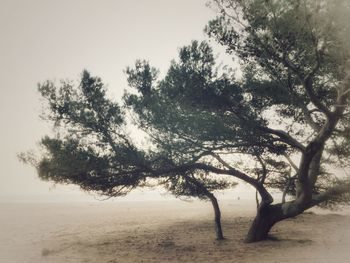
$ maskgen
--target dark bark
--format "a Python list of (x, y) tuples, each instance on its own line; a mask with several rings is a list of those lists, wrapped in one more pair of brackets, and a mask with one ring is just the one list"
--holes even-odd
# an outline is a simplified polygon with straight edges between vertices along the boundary
[(214, 195), (210, 194), (209, 198), (210, 198), (214, 211), (214, 218), (216, 235), (216, 239), (219, 240), (223, 240), (224, 238), (221, 225), (221, 214), (217, 199), (216, 198)]
[(268, 234), (270, 230), (275, 223), (272, 217), (271, 210), (270, 212), (269, 206), (265, 206), (265, 207), (260, 206), (258, 210), (257, 214), (252, 223), (249, 230), (245, 240), (245, 242), (250, 243), (259, 241), (264, 240), (268, 237)]
[(304, 210), (295, 205), (291, 202), (285, 203), (290, 206), (290, 209), (283, 208), (284, 204), (271, 205), (262, 203), (259, 207), (257, 214), (252, 223), (249, 230), (245, 240), (246, 243), (258, 242), (259, 241), (266, 240), (271, 229), (275, 224), (287, 218), (293, 217), (303, 212)]

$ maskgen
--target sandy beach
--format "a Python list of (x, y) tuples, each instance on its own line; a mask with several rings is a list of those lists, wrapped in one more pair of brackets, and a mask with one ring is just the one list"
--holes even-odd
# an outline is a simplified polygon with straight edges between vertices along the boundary
[(219, 242), (215, 241), (212, 218), (212, 211), (209, 203), (196, 201), (192, 202), (173, 201), (121, 202), (68, 203), (0, 203), (0, 262), (8, 263), (67, 262), (101, 263), (132, 262), (275, 262), (331, 262), (344, 263), (349, 262), (350, 252), (350, 214), (346, 212), (319, 212), (314, 210), (299, 217), (287, 220), (275, 226), (271, 232), (276, 239), (252, 244), (244, 244), (243, 239), (254, 214), (254, 201), (223, 200), (221, 204), (223, 219), (223, 227), (226, 240)]

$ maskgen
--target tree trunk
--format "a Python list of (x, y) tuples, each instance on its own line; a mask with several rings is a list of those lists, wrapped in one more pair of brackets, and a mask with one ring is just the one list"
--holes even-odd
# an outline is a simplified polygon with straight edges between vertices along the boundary
[(224, 238), (221, 225), (221, 214), (219, 206), (217, 200), (214, 195), (211, 194), (209, 197), (211, 201), (214, 211), (215, 216), (214, 217), (215, 227), (216, 235), (216, 239), (219, 240), (223, 240)]
[[(297, 205), (297, 203), (293, 202), (289, 202), (284, 204), (277, 204), (273, 205), (261, 203), (256, 216), (253, 221), (251, 225), (245, 240), (246, 243), (259, 242), (257, 241), (267, 240), (269, 232), (274, 225), (279, 222), (285, 219), (296, 216), (300, 214), (304, 211), (306, 207), (302, 207)], [(290, 208), (285, 208), (288, 206)]]
[(215, 230), (216, 234), (216, 239), (219, 240), (223, 240), (224, 238), (221, 225), (221, 214), (218, 202), (215, 196), (205, 187), (198, 181), (195, 178), (188, 176), (185, 175), (185, 178), (191, 182), (199, 188), (202, 192), (211, 202), (213, 207), (214, 213)]
[(245, 242), (250, 243), (259, 241), (264, 240), (268, 237), (268, 234), (273, 225), (276, 223), (273, 219), (273, 216), (270, 211), (269, 206), (265, 207), (260, 206), (258, 210), (258, 212), (251, 225), (245, 240)]

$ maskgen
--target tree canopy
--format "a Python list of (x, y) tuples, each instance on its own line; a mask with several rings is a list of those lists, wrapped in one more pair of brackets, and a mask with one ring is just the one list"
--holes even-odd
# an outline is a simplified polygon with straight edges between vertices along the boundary
[[(178, 58), (172, 61), (164, 77), (159, 79), (158, 70), (152, 67), (149, 62), (140, 60), (126, 70), (127, 77), (130, 88), (123, 98), (123, 103), (119, 104), (108, 98), (105, 87), (100, 78), (91, 76), (87, 71), (82, 72), (80, 85), (65, 81), (58, 85), (50, 81), (40, 84), (38, 89), (48, 105), (45, 118), (53, 122), (57, 132), (56, 137), (45, 137), (41, 142), (46, 153), (34, 161), (41, 179), (57, 182), (78, 184), (83, 189), (111, 196), (122, 195), (137, 187), (145, 186), (151, 181), (164, 186), (176, 195), (194, 196), (209, 199), (213, 191), (233, 187), (231, 177), (249, 184), (257, 190), (261, 199), (256, 217), (248, 233), (247, 242), (263, 240), (273, 225), (286, 218), (294, 216), (315, 205), (349, 200), (350, 183), (345, 171), (342, 175), (339, 168), (349, 170), (350, 146), (350, 113), (349, 108), (350, 86), (350, 29), (346, 19), (350, 14), (350, 7), (346, 0), (333, 1), (289, 0), (214, 0), (211, 5), (219, 11), (217, 18), (209, 22), (205, 30), (209, 36), (225, 47), (228, 53), (237, 56), (243, 74), (241, 78), (236, 78), (233, 72), (217, 65), (213, 51), (208, 43), (195, 41), (180, 49)], [(137, 128), (145, 132), (146, 148), (136, 144), (129, 133), (130, 119)], [(269, 189), (281, 189), (291, 200), (274, 203)]]

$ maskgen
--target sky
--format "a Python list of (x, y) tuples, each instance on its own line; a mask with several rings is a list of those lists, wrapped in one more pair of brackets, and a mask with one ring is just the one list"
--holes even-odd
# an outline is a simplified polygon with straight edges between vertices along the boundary
[(203, 29), (207, 22), (216, 15), (214, 11), (206, 6), (206, 0), (59, 0), (0, 0), (0, 87), (1, 91), (0, 102), (0, 160), (1, 164), (0, 181), (0, 196), (17, 195), (81, 195), (74, 187), (55, 186), (51, 183), (43, 182), (38, 179), (34, 168), (19, 162), (17, 157), (18, 153), (37, 148), (39, 139), (50, 132), (50, 126), (38, 117), (42, 111), (37, 84), (48, 79), (53, 80), (68, 79), (77, 80), (83, 69), (89, 70), (92, 74), (100, 76), (108, 86), (111, 95), (120, 98), (127, 85), (124, 71), (127, 66), (132, 66), (136, 59), (147, 59), (154, 66), (164, 72), (169, 65), (170, 60), (176, 57), (179, 47), (189, 44), (192, 39), (201, 40), (206, 39)]

